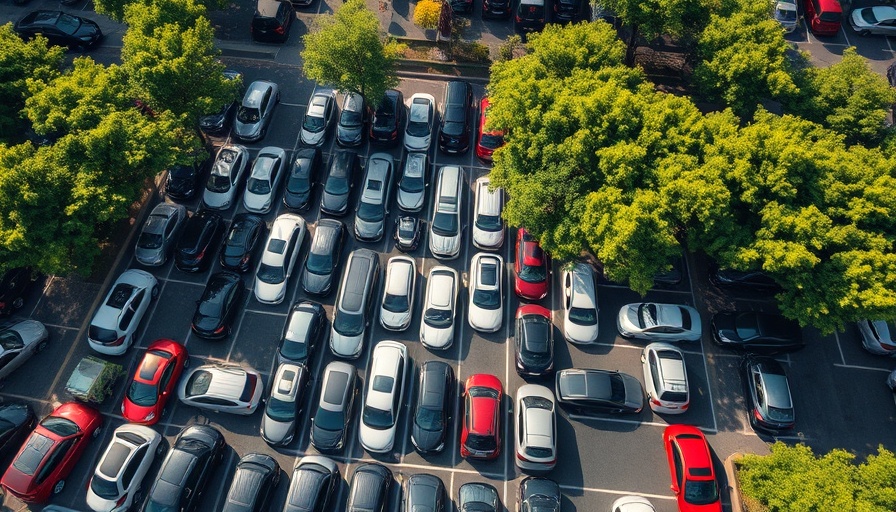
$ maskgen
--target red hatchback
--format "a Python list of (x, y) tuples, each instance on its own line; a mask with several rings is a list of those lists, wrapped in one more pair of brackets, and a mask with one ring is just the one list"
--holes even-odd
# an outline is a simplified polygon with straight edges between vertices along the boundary
[(0, 483), (5, 490), (27, 503), (41, 503), (47, 501), (51, 494), (61, 492), (65, 484), (65, 479), (80, 458), (90, 438), (98, 435), (102, 420), (100, 413), (91, 407), (75, 402), (70, 402), (61, 405), (39, 423), (23, 445), (4, 474)]
[(664, 430), (663, 439), (670, 469), (672, 483), (671, 488), (678, 500), (679, 510), (683, 512), (722, 512), (718, 485), (708, 443), (704, 435), (698, 428), (688, 425), (670, 425)]
[(188, 353), (182, 345), (170, 339), (158, 339), (149, 346), (132, 379), (121, 407), (122, 415), (130, 422), (148, 425), (156, 424), (161, 417), (169, 397), (176, 393), (175, 389), (182, 371), (189, 363)]
[(503, 394), (503, 389), (500, 380), (495, 376), (487, 374), (476, 374), (469, 377), (465, 383), (464, 400), (465, 413), (461, 439), (460, 453), (462, 457), (469, 458), (491, 460), (495, 459), (500, 455), (501, 447), (501, 405)]
[(545, 297), (548, 291), (548, 268), (549, 264), (547, 255), (541, 248), (537, 240), (523, 228), (519, 228), (517, 236), (515, 261), (514, 266), (516, 275), (515, 282), (515, 292), (521, 298), (531, 300), (539, 300)]
[(476, 147), (476, 152), (477, 158), (491, 163), (493, 152), (498, 148), (504, 145), (504, 132), (500, 130), (485, 132), (486, 120), (486, 113), (490, 103), (488, 97), (484, 96), (480, 101), (479, 110), (480, 110), (478, 135)]

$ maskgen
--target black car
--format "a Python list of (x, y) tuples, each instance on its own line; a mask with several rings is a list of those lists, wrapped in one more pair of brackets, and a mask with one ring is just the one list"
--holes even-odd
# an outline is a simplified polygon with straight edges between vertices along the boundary
[(482, 7), (482, 18), (488, 18), (490, 17), (495, 18), (499, 17), (504, 18), (509, 16), (511, 12), (511, 4), (510, 0), (483, 0)]
[(220, 256), (220, 263), (225, 268), (240, 272), (247, 272), (252, 266), (251, 259), (260, 241), (265, 239), (266, 225), (263, 219), (257, 215), (246, 213), (240, 213), (235, 216), (224, 242)]
[(396, 247), (401, 251), (406, 253), (416, 250), (419, 244), (421, 238), (423, 222), (415, 217), (406, 216), (396, 219), (395, 224), (395, 229), (393, 237), (396, 243)]
[(345, 512), (384, 512), (389, 499), (393, 476), (389, 469), (379, 463), (366, 463), (358, 466), (355, 470), (351, 480), (349, 494)]
[(186, 272), (199, 272), (205, 270), (211, 263), (214, 251), (219, 245), (226, 226), (224, 220), (220, 214), (207, 210), (201, 210), (190, 216), (186, 221), (175, 251), (175, 265), (177, 269)]
[(344, 445), (352, 418), (354, 402), (357, 393), (356, 380), (356, 373), (353, 366), (343, 361), (335, 361), (328, 364), (324, 372), (318, 405), (312, 419), (310, 438), (311, 444), (320, 452), (339, 451)]
[(494, 486), (484, 483), (472, 482), (463, 484), (458, 491), (458, 510), (461, 512), (497, 512), (502, 509), (498, 493)]
[(517, 312), (515, 327), (515, 364), (517, 372), (520, 376), (542, 377), (547, 375), (553, 371), (553, 336), (549, 310), (535, 304), (530, 304), (520, 307)]
[(254, 41), (263, 42), (282, 43), (288, 41), (290, 28), (296, 16), (296, 12), (293, 6), (289, 1), (273, 0), (257, 0), (255, 10), (251, 24), (251, 36)]
[(638, 413), (642, 410), (644, 401), (644, 392), (638, 379), (630, 375), (616, 371), (571, 368), (562, 370), (556, 374), (555, 393), (560, 405), (568, 411), (581, 414), (600, 413)]
[(441, 122), (439, 132), (439, 150), (448, 153), (464, 153), (469, 149), (471, 138), (471, 117), (473, 109), (473, 94), (472, 87), (467, 81), (449, 81), (446, 86), (445, 100), (442, 104)]
[(745, 312), (724, 312), (715, 314), (711, 321), (711, 328), (713, 340), (721, 346), (750, 353), (770, 355), (801, 350), (805, 345), (799, 325), (797, 321), (787, 319), (779, 314), (768, 313), (753, 311)]
[(441, 452), (444, 447), (452, 411), (455, 403), (453, 397), (456, 384), (453, 370), (449, 365), (441, 361), (427, 361), (422, 365), (413, 413), (413, 422), (411, 440), (415, 448), (422, 453)]
[(13, 455), (20, 449), (25, 437), (31, 432), (36, 425), (36, 417), (30, 406), (26, 403), (22, 402), (9, 401), (0, 404), (0, 460), (6, 461), (7, 457)]
[(234, 314), (238, 310), (244, 290), (240, 276), (234, 272), (224, 271), (212, 275), (197, 305), (191, 324), (192, 331), (200, 337), (210, 339), (220, 339), (229, 335)]
[(546, 478), (536, 477), (528, 477), (521, 481), (519, 491), (517, 495), (517, 509), (522, 510), (544, 512), (560, 512), (561, 495), (559, 485), (552, 480)]
[(289, 210), (303, 211), (308, 209), (312, 200), (313, 189), (319, 178), (319, 170), (322, 159), (322, 154), (320, 148), (304, 148), (298, 150), (289, 174), (286, 178), (286, 188), (283, 199), (284, 204)]
[(366, 125), (369, 115), (369, 110), (363, 96), (357, 93), (350, 93), (344, 95), (342, 107), (337, 126), (336, 142), (339, 146), (348, 147), (355, 147), (363, 144)]
[(453, 13), (461, 13), (472, 14), (473, 8), (473, 0), (450, 0), (449, 3)]
[(204, 157), (194, 159), (193, 163), (181, 164), (176, 164), (169, 168), (166, 178), (165, 187), (165, 194), (171, 199), (177, 201), (189, 200), (194, 197), (199, 188), (199, 184), (205, 170), (211, 161), (211, 156), (205, 153)]
[(370, 129), (370, 138), (371, 142), (390, 145), (398, 144), (406, 113), (402, 92), (390, 88), (386, 92), (374, 114)]
[(759, 292), (779, 292), (781, 289), (780, 285), (770, 276), (761, 270), (746, 271), (742, 271), (730, 269), (717, 269), (711, 272), (709, 278), (712, 283), (718, 287), (723, 288), (733, 288)]
[(325, 512), (329, 510), (329, 504), (341, 480), (337, 464), (327, 457), (319, 456), (304, 456), (295, 466), (290, 487), (287, 493), (286, 502), (283, 508), (283, 512)]
[(438, 477), (428, 474), (413, 474), (405, 482), (403, 498), (403, 505), (402, 510), (409, 511), (424, 510), (434, 512), (445, 512), (447, 499), (445, 488), (443, 483)]
[(582, 19), (583, 5), (581, 0), (555, 0), (554, 5), (554, 21), (557, 23), (567, 23), (576, 22)]
[(143, 512), (189, 512), (195, 510), (204, 493), (205, 487), (216, 466), (220, 465), (226, 447), (224, 436), (215, 428), (205, 425), (193, 425), (184, 428), (178, 435), (166, 456), (153, 483), (142, 509)]
[(200, 128), (204, 133), (212, 135), (222, 135), (229, 131), (236, 113), (240, 100), (245, 92), (242, 82), (242, 74), (233, 70), (224, 70), (223, 75), (229, 81), (238, 81), (239, 86), (234, 89), (234, 95), (231, 101), (223, 105), (217, 113), (203, 115), (199, 119), (199, 124)]
[(278, 346), (276, 358), (277, 364), (292, 362), (309, 366), (315, 350), (326, 330), (326, 312), (321, 304), (310, 301), (295, 302), (290, 309)]
[(6, 271), (0, 279), (0, 315), (9, 315), (14, 311), (21, 308), (24, 304), (25, 297), (30, 287), (35, 280), (35, 275), (30, 268), (24, 267), (18, 267)]
[(101, 41), (104, 36), (98, 25), (94, 21), (60, 11), (42, 10), (33, 11), (22, 18), (15, 24), (14, 31), (22, 38), (27, 41), (38, 35), (46, 37), (51, 45), (60, 46), (66, 46), (73, 49), (85, 49), (93, 47)]
[(268, 455), (257, 453), (251, 453), (242, 457), (238, 463), (226, 498), (220, 512), (258, 512), (267, 511), (270, 497), (280, 482), (280, 468), (275, 459)]
[(322, 196), (320, 209), (322, 213), (338, 216), (344, 215), (348, 209), (349, 197), (354, 184), (354, 176), (360, 173), (360, 163), (357, 153), (350, 151), (336, 151), (331, 159), (326, 182)]
[(654, 286), (659, 287), (673, 287), (681, 283), (685, 266), (684, 261), (684, 255), (683, 255), (672, 258), (670, 270), (658, 272), (654, 274)]
[(784, 368), (774, 359), (762, 357), (748, 357), (743, 360), (742, 368), (743, 372), (742, 376), (745, 387), (745, 398), (750, 424), (755, 430), (774, 434), (793, 429), (795, 422), (794, 408), (788, 380)]
[(331, 289), (335, 274), (341, 258), (346, 229), (343, 223), (337, 220), (324, 218), (319, 221), (312, 240), (303, 270), (301, 279), (302, 287), (307, 293), (315, 295), (327, 295)]

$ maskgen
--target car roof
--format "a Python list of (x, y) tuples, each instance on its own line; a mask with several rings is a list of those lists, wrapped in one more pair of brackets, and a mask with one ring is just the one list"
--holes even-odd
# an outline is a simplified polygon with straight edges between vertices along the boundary
[(198, 395), (189, 395), (189, 384), (187, 390), (188, 396), (215, 396), (225, 398), (239, 399), (246, 385), (248, 376), (248, 372), (240, 366), (232, 365), (227, 366), (214, 364), (199, 366), (189, 374), (187, 384), (191, 380), (194, 374), (200, 371), (205, 371), (209, 373), (211, 380), (206, 391)]
[(589, 265), (582, 263), (578, 263), (570, 270), (572, 285), (572, 299), (571, 306), (585, 309), (596, 309), (595, 299), (596, 300), (594, 277), (594, 273)]
[(369, 463), (362, 466), (355, 470), (351, 482), (350, 494), (348, 500), (348, 504), (352, 506), (354, 510), (374, 510), (374, 506), (378, 504), (381, 492), (380, 489), (385, 484), (384, 480), (391, 477), (390, 471), (380, 464)]
[(433, 306), (443, 309), (449, 309), (454, 299), (457, 279), (456, 273), (452, 269), (446, 268), (436, 268), (430, 271), (427, 287), (429, 291), (428, 303)]
[(452, 165), (442, 166), (439, 172), (438, 207), (438, 211), (457, 212), (458, 208), (460, 183), (462, 180), (460, 167)]
[(670, 390), (685, 391), (687, 384), (686, 368), (684, 358), (680, 350), (673, 346), (666, 344), (650, 344), (647, 348), (656, 352), (658, 361), (658, 365), (663, 383), (658, 383)]
[(690, 433), (680, 433), (674, 437), (676, 442), (680, 449), (685, 462), (689, 477), (707, 477), (711, 478), (711, 475), (693, 474), (694, 468), (712, 468), (712, 462), (705, 438), (696, 434)]
[(394, 295), (404, 295), (412, 291), (411, 287), (414, 275), (414, 260), (406, 257), (391, 257), (387, 265), (387, 277), (385, 287), (386, 293)]
[(500, 215), (502, 202), (503, 190), (499, 187), (489, 191), (490, 178), (486, 176), (480, 178), (476, 180), (477, 186), (477, 212), (482, 215)]
[(499, 290), (501, 282), (503, 260), (499, 255), (488, 253), (477, 253), (474, 257), (474, 264), (478, 265), (478, 271), (474, 277), (476, 283), (476, 287), (483, 290)]
[[(260, 107), (262, 99), (266, 91), (272, 87), (273, 83), (267, 81), (259, 80), (251, 83), (245, 94), (242, 104), (244, 107), (256, 108)], [(276, 14), (276, 10), (281, 2), (277, 1), (267, 2), (267, 0), (259, 0), (258, 5), (259, 13), (266, 14), (260, 10), (264, 7), (272, 7), (275, 9), (266, 15), (273, 16)]]
[(340, 290), (341, 298), (336, 306), (341, 310), (350, 313), (360, 313), (365, 303), (367, 283), (371, 273), (379, 271), (375, 266), (379, 256), (367, 249), (357, 249), (350, 254), (349, 261), (344, 272), (342, 289)]
[(320, 397), (320, 405), (328, 410), (335, 411), (341, 411), (345, 406), (352, 386), (354, 373), (354, 367), (347, 363), (339, 361), (334, 361), (327, 365), (325, 370), (322, 389)]
[(426, 170), (427, 154), (420, 152), (414, 152), (409, 154), (406, 158), (404, 169), (404, 176), (415, 178), (420, 177), (424, 177)]
[(290, 363), (283, 363), (277, 369), (271, 390), (271, 396), (287, 402), (295, 401), (300, 388), (301, 378), (304, 372), (306, 371), (304, 366)]
[(385, 196), (389, 188), (391, 181), (391, 170), (392, 162), (391, 158), (384, 158), (382, 152), (371, 156), (368, 160), (364, 186), (361, 193), (362, 201), (377, 204), (381, 204), (385, 202)]
[(407, 355), (406, 348), (398, 342), (381, 341), (374, 348), (368, 392), (365, 403), (382, 410), (392, 410), (392, 395), (401, 391), (398, 387), (398, 377), (403, 370)]

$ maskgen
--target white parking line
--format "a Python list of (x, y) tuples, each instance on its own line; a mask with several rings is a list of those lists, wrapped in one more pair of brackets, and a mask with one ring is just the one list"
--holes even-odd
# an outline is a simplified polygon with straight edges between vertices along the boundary
[(859, 365), (841, 364), (836, 364), (836, 363), (832, 366), (851, 369), (857, 369), (889, 373), (893, 371), (891, 369), (871, 367), (863, 366)]
[[(710, 408), (713, 424), (713, 432), (717, 432), (718, 428), (714, 406), (714, 402), (711, 387), (712, 389), (711, 381), (708, 374), (708, 366), (705, 352), (703, 349), (702, 341), (699, 342), (700, 351), (703, 361), (703, 367), (705, 376)], [(693, 285), (693, 278), (687, 280), (688, 281), (692, 304), (696, 304), (697, 303)], [(688, 259), (684, 257), (684, 263), (688, 276), (692, 277), (694, 275), (688, 265)]]
[(220, 510), (220, 505), (221, 499), (225, 497), (225, 492), (224, 485), (229, 479), (230, 469), (233, 464), (233, 459), (236, 454), (235, 450), (230, 451), (227, 459), (227, 463), (222, 465), (218, 472), (227, 470), (223, 474), (224, 478), (221, 479), (217, 492), (217, 496), (213, 510)]
[(673, 496), (652, 494), (645, 493), (638, 491), (625, 491), (601, 488), (592, 488), (564, 485), (558, 486), (565, 491), (582, 492), (590, 492), (615, 495), (638, 495), (653, 499), (672, 500), (677, 499)]
[[(170, 278), (171, 277), (166, 277), (159, 280), (164, 283), (169, 282), (188, 285), (199, 286), (204, 288), (206, 285), (206, 283), (200, 283)], [(161, 296), (161, 289), (160, 294)]]
[[(604, 283), (598, 283), (598, 287), (603, 288), (619, 289), (631, 291), (631, 289), (629, 286), (616, 284)], [(659, 289), (655, 291), (660, 291), (664, 293), (684, 294), (688, 295), (692, 293), (688, 291), (667, 289)], [(651, 289), (652, 292), (656, 289)]]
[(654, 427), (664, 428), (670, 425), (668, 423), (660, 422), (655, 422), (635, 420), (631, 420), (619, 418), (597, 417), (573, 414), (568, 414), (568, 418), (580, 421), (598, 421), (623, 424), (633, 425), (656, 426)]
[(52, 324), (44, 322), (42, 322), (44, 326), (48, 327), (52, 327), (57, 329), (66, 330), (71, 330), (78, 331), (80, 327), (74, 326), (68, 326), (56, 324)]
[(845, 365), (846, 363), (841, 344), (839, 337), (836, 331), (834, 331), (834, 336), (836, 345), (841, 358), (841, 364)]
[(275, 311), (270, 311), (250, 309), (246, 308), (244, 311), (248, 313), (253, 313), (267, 315), (280, 317), (284, 317), (288, 316), (289, 312), (283, 313)]

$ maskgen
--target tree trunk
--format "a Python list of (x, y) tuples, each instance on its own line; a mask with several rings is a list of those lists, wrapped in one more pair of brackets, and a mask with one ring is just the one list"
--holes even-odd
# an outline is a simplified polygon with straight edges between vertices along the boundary
[(637, 42), (639, 35), (638, 29), (638, 25), (634, 24), (631, 28), (631, 32), (627, 44), (626, 54), (625, 61), (627, 66), (632, 67), (634, 66), (635, 51), (637, 47)]

